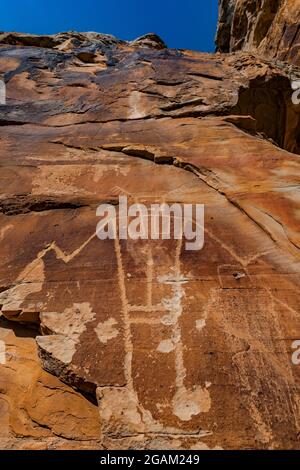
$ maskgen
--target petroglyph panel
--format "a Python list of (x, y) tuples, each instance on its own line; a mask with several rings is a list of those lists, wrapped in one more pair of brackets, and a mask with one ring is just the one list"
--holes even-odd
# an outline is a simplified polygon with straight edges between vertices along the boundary
[[(0, 46), (0, 71), (12, 73), (7, 93), (11, 104), (2, 113), (0, 160), (0, 277), (1, 339), (6, 345), (6, 367), (1, 363), (0, 431), (7, 447), (37, 447), (36, 438), (44, 448), (66, 448), (81, 437), (82, 447), (203, 449), (216, 448), (299, 448), (299, 399), (300, 369), (291, 362), (291, 343), (300, 337), (300, 313), (299, 201), (298, 110), (291, 108), (289, 81), (283, 69), (245, 53), (217, 57), (189, 51), (173, 51), (112, 42), (108, 51), (99, 39), (80, 35), (78, 41), (97, 41), (97, 61), (87, 65), (79, 60), (73, 41), (66, 43), (61, 36), (55, 38), (60, 48)], [(119, 195), (127, 195), (130, 203), (205, 204), (205, 243), (202, 251), (188, 252), (184, 240), (99, 240), (95, 232), (98, 221), (96, 210), (99, 204), (110, 203), (117, 209)], [(258, 90), (262, 81), (258, 114), (252, 95), (240, 96), (241, 90)], [(275, 109), (280, 95), (280, 108), (261, 124), (267, 109)], [(20, 44), (32, 39), (17, 36)], [(14, 386), (18, 392), (19, 400), (14, 397)]]

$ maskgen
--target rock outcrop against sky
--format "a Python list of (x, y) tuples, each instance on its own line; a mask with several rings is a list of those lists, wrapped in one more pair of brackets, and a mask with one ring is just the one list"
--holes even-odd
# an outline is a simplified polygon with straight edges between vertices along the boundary
[[(0, 106), (0, 259), (0, 339), (5, 346), (6, 363), (0, 364), (0, 445), (2, 449), (122, 448), (215, 449), (294, 449), (299, 448), (300, 416), (300, 367), (292, 364), (292, 342), (300, 338), (300, 263), (299, 202), (300, 106), (292, 102), (291, 76), (298, 78), (299, 53), (296, 20), (298, 2), (258, 2), (247, 25), (243, 16), (250, 2), (222, 2), (218, 40), (219, 50), (235, 52), (211, 54), (170, 49), (153, 33), (129, 43), (107, 35), (92, 33), (66, 33), (44, 37), (12, 33), (0, 34), (0, 73), (6, 84), (7, 103)], [(99, 240), (96, 236), (96, 209), (100, 203), (118, 204), (119, 196), (126, 194), (131, 202), (205, 203), (205, 246), (201, 251), (189, 252), (184, 249), (185, 240)]]

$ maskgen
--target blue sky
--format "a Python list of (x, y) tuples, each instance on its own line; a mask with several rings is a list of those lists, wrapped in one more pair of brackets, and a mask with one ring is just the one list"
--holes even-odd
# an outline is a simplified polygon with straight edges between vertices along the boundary
[(113, 34), (121, 39), (133, 39), (148, 32), (155, 32), (163, 38), (169, 47), (193, 49), (204, 51), (213, 51), (217, 19), (218, 0), (151, 0), (147, 1), (137, 0), (53, 0), (45, 3), (41, 0), (15, 0), (10, 2), (6, 1), (1, 2), (0, 31), (15, 31), (39, 34), (50, 34), (61, 31), (75, 30), (80, 31), (94, 31)]

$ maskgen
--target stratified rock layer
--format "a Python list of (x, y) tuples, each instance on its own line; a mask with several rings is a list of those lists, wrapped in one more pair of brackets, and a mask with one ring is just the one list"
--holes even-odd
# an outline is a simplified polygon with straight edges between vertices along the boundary
[(299, 66), (300, 62), (300, 0), (219, 0), (219, 23), (216, 41), (218, 50), (224, 52), (232, 52), (240, 50), (255, 51), (269, 58), (276, 58), (281, 61), (286, 61)]
[[(4, 447), (175, 448), (201, 449), (214, 448), (299, 448), (299, 402), (300, 368), (291, 362), (293, 340), (300, 338), (299, 131), (299, 107), (292, 103), (288, 69), (246, 53), (213, 55), (169, 49), (153, 34), (129, 43), (102, 35), (66, 33), (44, 38), (11, 34), (3, 37), (0, 49), (0, 70), (7, 84), (7, 103), (0, 108), (1, 213), (0, 218), (0, 302), (2, 317), (1, 340), (6, 343), (6, 364), (0, 365), (4, 384), (0, 391), (0, 419)], [(100, 240), (96, 237), (97, 207), (102, 202), (118, 204), (119, 195), (127, 195), (130, 202), (205, 203), (205, 245), (201, 251), (186, 251), (185, 240)], [(39, 330), (31, 339), (23, 336), (34, 328)], [(37, 349), (44, 372), (37, 361)]]

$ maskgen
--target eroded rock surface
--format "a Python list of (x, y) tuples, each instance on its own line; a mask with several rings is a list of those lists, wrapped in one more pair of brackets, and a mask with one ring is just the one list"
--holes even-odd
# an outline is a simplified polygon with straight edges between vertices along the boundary
[(76, 449), (77, 447), (85, 449), (94, 449), (101, 448), (99, 416), (97, 406), (69, 387), (63, 384), (59, 379), (43, 370), (37, 354), (36, 343), (34, 337), (36, 333), (35, 329), (19, 326), (15, 326), (15, 333), (11, 329), (9, 323), (2, 318), (0, 322), (0, 340), (6, 343), (6, 364), (1, 364), (0, 383), (0, 445), (1, 449)]
[[(129, 43), (102, 35), (66, 33), (48, 39), (13, 34), (0, 37), (0, 71), (6, 82), (7, 103), (0, 108), (1, 213), (0, 218), (0, 301), (7, 360), (0, 368), (5, 385), (1, 389), (0, 427), (6, 447), (63, 447), (231, 449), (236, 448), (299, 448), (299, 401), (300, 369), (291, 362), (291, 341), (300, 338), (299, 129), (300, 108), (292, 103), (288, 68), (244, 52), (214, 55), (169, 49), (153, 34)], [(96, 236), (96, 207), (105, 201), (117, 205), (119, 196), (126, 194), (131, 202), (205, 203), (205, 246), (200, 252), (185, 251), (185, 240), (99, 240)], [(24, 338), (24, 331), (38, 330), (33, 338)], [(15, 395), (17, 386), (23, 390)]]
[(281, 61), (286, 61), (300, 66), (300, 0), (219, 0), (219, 8), (220, 12), (218, 29), (216, 41), (218, 50), (225, 52), (231, 52), (240, 50), (255, 51), (269, 58), (276, 58)]

